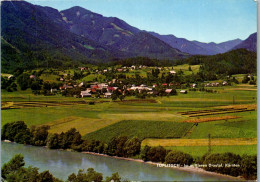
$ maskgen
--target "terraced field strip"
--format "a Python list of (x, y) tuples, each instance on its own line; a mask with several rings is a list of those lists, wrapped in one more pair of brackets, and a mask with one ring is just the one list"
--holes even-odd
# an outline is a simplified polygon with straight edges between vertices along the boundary
[(211, 113), (201, 114), (190, 115), (189, 117), (206, 116), (209, 115), (216, 115), (220, 114), (233, 113), (244, 112), (251, 111), (255, 111), (255, 109), (239, 109), (237, 110), (232, 111), (220, 112), (215, 112)]
[[(163, 147), (169, 146), (167, 147), (174, 146), (208, 146), (209, 142), (209, 140), (207, 139), (146, 139), (142, 141), (142, 146), (148, 145), (149, 146), (165, 146)], [(211, 142), (211, 146), (220, 146), (239, 145), (256, 145), (257, 143), (257, 138), (212, 138), (210, 142)]]
[(158, 102), (154, 99), (132, 99), (130, 100), (116, 101), (113, 102), (120, 102), (121, 104), (136, 103), (156, 103)]
[(184, 115), (200, 114), (207, 113), (217, 112), (228, 111), (233, 111), (239, 109), (248, 109), (246, 108), (236, 108), (238, 109), (234, 108), (225, 108), (223, 109), (218, 109), (204, 110), (191, 111), (183, 112), (178, 112), (179, 114)]
[(206, 118), (196, 119), (186, 120), (182, 122), (197, 123), (208, 122), (212, 121), (225, 120), (231, 119), (242, 118), (238, 116), (222, 116), (220, 117), (214, 117)]
[(36, 107), (40, 107), (57, 106), (66, 106), (80, 104), (88, 104), (84, 101), (80, 101), (76, 102), (72, 101), (66, 101), (62, 102), (54, 101), (32, 101), (30, 102), (13, 102), (13, 103), (12, 107), (17, 108), (25, 108)]
[(216, 107), (219, 108), (224, 108), (229, 109), (227, 108), (240, 109), (244, 108), (251, 109), (256, 109), (257, 107), (257, 105), (255, 104), (244, 104), (242, 105), (234, 105), (220, 106)]
[(252, 108), (222, 108), (224, 109), (220, 109), (204, 110), (191, 111), (183, 112), (178, 112), (178, 114), (185, 115), (189, 115), (189, 117), (205, 116), (209, 115), (213, 115), (229, 113), (244, 112), (249, 111), (253, 111), (256, 109)]

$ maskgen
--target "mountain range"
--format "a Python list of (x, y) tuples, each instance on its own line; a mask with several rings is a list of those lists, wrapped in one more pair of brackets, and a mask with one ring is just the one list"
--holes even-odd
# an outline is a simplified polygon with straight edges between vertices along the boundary
[[(237, 47), (241, 48), (245, 47), (252, 51), (256, 51), (256, 35), (244, 41), (237, 39), (218, 44), (214, 43), (204, 43), (196, 41), (192, 41), (182, 38), (178, 38), (173, 35), (163, 35), (153, 32), (144, 31), (130, 25), (116, 17), (105, 17), (99, 14), (90, 11), (78, 6), (73, 7), (63, 11), (59, 11), (53, 8), (34, 5), (24, 1), (3, 1), (1, 7), (1, 40), (5, 43), (5, 48), (9, 46), (16, 49), (19, 53), (38, 52), (47, 52), (47, 57), (54, 59), (63, 55), (73, 60), (90, 61), (108, 61), (115, 58), (146, 57), (157, 59), (178, 59), (187, 57), (190, 55), (212, 55), (226, 52)], [(2, 55), (6, 60), (5, 55)]]
[(161, 35), (157, 33), (153, 32), (150, 32), (152, 35), (167, 43), (173, 47), (178, 49), (182, 51), (182, 52), (186, 52), (192, 55), (199, 55), (197, 54), (204, 55), (213, 55), (226, 52), (228, 51), (235, 46), (242, 42), (242, 40), (238, 39), (228, 41), (221, 43), (218, 44), (213, 42), (209, 43), (205, 43), (197, 41), (190, 41), (184, 38), (177, 38), (176, 36), (172, 35)]

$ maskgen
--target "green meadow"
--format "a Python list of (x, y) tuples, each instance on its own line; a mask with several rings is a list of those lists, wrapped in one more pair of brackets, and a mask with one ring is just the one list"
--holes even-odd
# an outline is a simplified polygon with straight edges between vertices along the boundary
[[(1, 110), (1, 125), (10, 122), (23, 120), (28, 126), (50, 124), (50, 132), (55, 133), (60, 133), (68, 130), (73, 127), (77, 129), (85, 139), (96, 139), (108, 142), (112, 137), (120, 135), (125, 135), (129, 137), (137, 136), (141, 139), (150, 138), (169, 138), (200, 139), (207, 138), (209, 133), (214, 138), (257, 138), (257, 111), (252, 111), (228, 113), (219, 113), (215, 115), (201, 116), (192, 118), (187, 115), (183, 115), (179, 112), (190, 111), (213, 110), (217, 108), (229, 107), (234, 106), (239, 107), (256, 106), (256, 87), (249, 85), (236, 85), (223, 87), (209, 88), (218, 91), (213, 93), (194, 91), (188, 91), (188, 94), (180, 94), (178, 89), (178, 95), (174, 96), (155, 97), (151, 97), (144, 99), (137, 99), (134, 97), (128, 97), (123, 101), (113, 101), (109, 99), (82, 98), (66, 97), (59, 95), (51, 96), (33, 95), (30, 89), (25, 91), (9, 92), (2, 90), (1, 98), (2, 102), (2, 107), (7, 106), (13, 106), (21, 104), (21, 107), (12, 109)], [(242, 146), (216, 146), (212, 147), (212, 152), (232, 152), (242, 154), (256, 154), (256, 145), (250, 145)], [(207, 146), (190, 146), (184, 147), (170, 146), (166, 148), (182, 150), (195, 156), (202, 156), (207, 150)], [(197, 126), (192, 123), (185, 123), (184, 120), (221, 116), (239, 116), (239, 118), (226, 120), (222, 120), (200, 123)], [(96, 105), (88, 105), (89, 101), (94, 101)], [(30, 107), (25, 104), (30, 103)]]
[[(229, 152), (241, 155), (247, 154), (245, 155), (252, 155), (257, 154), (257, 145), (234, 145), (236, 146), (231, 145), (229, 146), (211, 146), (211, 153), (222, 153)], [(171, 147), (164, 147), (167, 149), (171, 150), (175, 150), (182, 151), (191, 155), (195, 157), (193, 158), (200, 157), (201, 157), (207, 153), (208, 153), (208, 147), (206, 146), (173, 146)]]

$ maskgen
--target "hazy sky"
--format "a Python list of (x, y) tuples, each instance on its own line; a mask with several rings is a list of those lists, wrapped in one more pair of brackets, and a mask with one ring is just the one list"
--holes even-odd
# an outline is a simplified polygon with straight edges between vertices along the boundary
[(107, 16), (117, 17), (125, 21), (129, 24), (142, 30), (153, 31), (162, 34), (172, 34), (178, 37), (182, 37), (191, 40), (196, 40), (204, 42), (215, 42), (217, 43), (238, 38), (245, 39), (251, 34), (257, 31), (257, 4), (252, 0), (62, 0), (28, 0), (28, 2), (39, 5), (52, 7), (59, 10), (63, 10), (75, 6), (80, 6), (91, 11)]

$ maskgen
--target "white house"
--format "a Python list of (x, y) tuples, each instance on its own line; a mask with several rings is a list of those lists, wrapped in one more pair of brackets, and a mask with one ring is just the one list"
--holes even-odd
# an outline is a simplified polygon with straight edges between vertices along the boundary
[(50, 92), (51, 90), (51, 93), (55, 93), (59, 90), (51, 88)]
[(11, 74), (9, 77), (8, 75), (8, 80), (15, 77), (13, 75), (12, 76)]
[(167, 89), (164, 91), (168, 94), (170, 94), (172, 91), (172, 89)]
[(90, 91), (81, 91), (81, 94), (80, 94), (82, 98), (85, 97), (91, 97), (91, 93), (88, 92)]
[(176, 74), (176, 71), (172, 70), (171, 69), (170, 74)]
[(85, 84), (82, 82), (77, 86), (81, 87)]
[(105, 93), (104, 94), (104, 98), (111, 98), (112, 94), (113, 93), (107, 92)]
[(187, 90), (181, 90), (180, 93), (185, 94), (187, 94)]
[(196, 88), (197, 84), (193, 83), (195, 84), (192, 84), (192, 88)]

